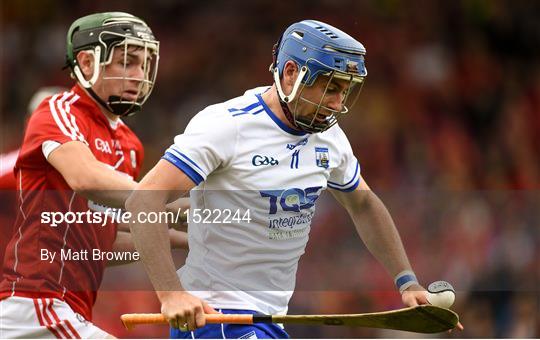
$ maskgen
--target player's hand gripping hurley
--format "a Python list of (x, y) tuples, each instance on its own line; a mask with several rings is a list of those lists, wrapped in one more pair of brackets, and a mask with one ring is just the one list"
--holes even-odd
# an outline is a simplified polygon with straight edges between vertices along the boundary
[[(458, 324), (459, 318), (455, 312), (447, 309), (429, 305), (418, 306), (383, 312), (356, 314), (316, 315), (269, 315), (221, 314), (205, 314), (207, 324), (229, 323), (236, 324), (275, 323), (293, 324), (346, 326), (380, 328), (423, 333), (436, 333), (451, 330)], [(131, 329), (137, 325), (144, 324), (168, 324), (164, 316), (160, 314), (123, 314), (121, 319), (127, 329)]]

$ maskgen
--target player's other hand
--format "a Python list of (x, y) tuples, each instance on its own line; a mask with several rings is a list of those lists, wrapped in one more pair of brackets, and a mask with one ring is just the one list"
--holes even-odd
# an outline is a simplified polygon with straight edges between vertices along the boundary
[(403, 291), (401, 295), (403, 304), (410, 307), (417, 306), (423, 304), (428, 304), (426, 293), (427, 293), (426, 289), (418, 284), (414, 284)]
[(211, 307), (204, 301), (186, 292), (172, 291), (174, 292), (162, 292), (160, 300), (161, 300), (161, 313), (168, 321), (171, 327), (180, 329), (184, 331), (188, 330), (192, 331), (206, 325), (205, 314), (214, 314), (219, 313)]
[[(410, 307), (425, 304), (429, 304), (427, 297), (427, 290), (418, 284), (415, 284), (406, 289), (401, 295), (403, 304)], [(461, 322), (457, 322), (456, 329), (463, 331), (464, 328)]]

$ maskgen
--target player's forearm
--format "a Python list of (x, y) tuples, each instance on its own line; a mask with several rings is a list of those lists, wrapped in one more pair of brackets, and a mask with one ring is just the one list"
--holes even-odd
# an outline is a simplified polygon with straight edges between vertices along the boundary
[(100, 190), (98, 191), (77, 191), (77, 193), (86, 198), (92, 201), (108, 207), (114, 208), (118, 208), (123, 209), (126, 200), (129, 195), (129, 191), (125, 190), (108, 190), (104, 191)]
[[(142, 221), (137, 221), (130, 226), (133, 242), (139, 254), (148, 275), (156, 291), (174, 291), (183, 290), (176, 272), (171, 253), (171, 248), (168, 228), (165, 223), (138, 223)], [(126, 208), (134, 216), (148, 216), (149, 213), (158, 213), (165, 210), (165, 206), (166, 198), (164, 193), (158, 190), (153, 191), (143, 190), (138, 190), (133, 192), (126, 203)]]
[(408, 259), (398, 232), (392, 219), (387, 209), (381, 200), (371, 191), (364, 192), (365, 198), (359, 201), (356, 207), (352, 208), (349, 212), (355, 224), (358, 233), (369, 250), (383, 265), (393, 277), (404, 270), (410, 270), (411, 266)]
[(103, 164), (96, 164), (96, 167), (89, 169), (86, 173), (81, 175), (77, 184), (71, 187), (80, 195), (93, 201), (110, 207), (119, 208), (124, 208), (125, 203), (131, 192), (135, 187), (137, 183), (130, 178), (104, 166)]
[(172, 249), (185, 249), (185, 250), (189, 249), (188, 240), (188, 236), (186, 232), (172, 229), (169, 229), (170, 244), (171, 244)]
[[(136, 250), (131, 237), (131, 233), (124, 231), (118, 231), (116, 237), (114, 244), (113, 242), (112, 252), (128, 252), (133, 254)], [(107, 266), (113, 266), (131, 263), (137, 261), (134, 259), (139, 257), (130, 256), (132, 257), (128, 257), (132, 260), (111, 260), (107, 262)]]
[[(175, 216), (179, 216), (181, 220), (177, 221), (172, 219), (169, 222), (169, 227), (177, 230), (183, 232), (187, 232), (187, 221), (188, 211), (190, 208), (190, 202), (188, 197), (181, 197), (174, 201), (167, 204), (166, 207), (167, 212), (172, 212)], [(173, 240), (173, 236), (171, 236), (171, 240)], [(187, 245), (185, 248), (187, 249)]]
[[(124, 252), (135, 253), (137, 250), (133, 241), (132, 235), (129, 230), (119, 230), (112, 248), (112, 252)], [(170, 243), (172, 249), (188, 249), (187, 233), (180, 231), (169, 229), (168, 231)], [(131, 263), (137, 261), (138, 257), (133, 256), (128, 260), (123, 260), (119, 261), (115, 260), (111, 260), (107, 262), (107, 266), (114, 266)]]
[(89, 199), (97, 203), (111, 207), (123, 208), (125, 201), (137, 183), (129, 176), (116, 171), (112, 167), (97, 160), (86, 144), (76, 141), (63, 144), (50, 153), (47, 160), (63, 177), (71, 189), (84, 197)]

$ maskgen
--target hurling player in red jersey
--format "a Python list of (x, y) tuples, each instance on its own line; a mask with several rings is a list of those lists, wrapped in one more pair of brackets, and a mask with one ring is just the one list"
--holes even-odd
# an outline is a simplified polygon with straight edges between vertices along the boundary
[(15, 169), (18, 194), (17, 218), (13, 235), (6, 249), (0, 292), (0, 338), (22, 337), (27, 338), (102, 338), (111, 336), (92, 324), (91, 312), (107, 261), (107, 254), (121, 254), (120, 262), (135, 260), (129, 232), (117, 231), (117, 223), (112, 221), (111, 208), (122, 208), (139, 175), (143, 157), (143, 146), (137, 137), (119, 118), (139, 111), (153, 89), (159, 57), (159, 43), (146, 23), (133, 15), (119, 12), (109, 12), (89, 15), (78, 19), (71, 25), (67, 35), (67, 62), (77, 83), (71, 90), (55, 94), (41, 103), (29, 120)]

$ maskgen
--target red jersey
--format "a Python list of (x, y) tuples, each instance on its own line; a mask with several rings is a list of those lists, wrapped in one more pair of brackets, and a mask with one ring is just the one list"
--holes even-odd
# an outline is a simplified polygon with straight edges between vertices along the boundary
[(19, 149), (0, 155), (0, 231), (2, 236), (0, 239), (0, 266), (3, 264), (4, 252), (12, 234), (13, 226), (15, 220), (16, 180), (14, 173), (14, 169), (19, 150)]
[(18, 187), (18, 212), (13, 235), (6, 249), (3, 270), (3, 279), (0, 285), (0, 299), (13, 295), (25, 297), (56, 297), (64, 300), (78, 313), (91, 321), (91, 312), (102, 278), (106, 262), (92, 259), (92, 251), (111, 251), (116, 235), (116, 224), (109, 222), (105, 224), (84, 222), (60, 223), (54, 228), (51, 223), (43, 223), (43, 213), (87, 212), (96, 210), (100, 206), (73, 192), (60, 173), (46, 160), (45, 155), (51, 144), (77, 141), (87, 144), (96, 159), (135, 179), (139, 174), (143, 157), (143, 146), (136, 136), (122, 121), (112, 122), (101, 112), (97, 103), (77, 84), (71, 91), (57, 94), (44, 100), (30, 118), (15, 169)]

